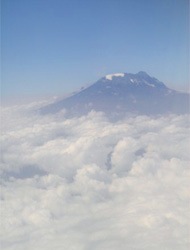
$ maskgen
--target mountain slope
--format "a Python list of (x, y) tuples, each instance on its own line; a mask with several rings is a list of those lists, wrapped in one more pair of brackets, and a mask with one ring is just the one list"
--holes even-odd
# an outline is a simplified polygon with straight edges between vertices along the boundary
[(164, 84), (153, 77), (150, 77), (146, 72), (140, 72), (136, 74), (119, 73), (105, 76), (89, 87), (69, 97), (42, 108), (41, 111), (42, 114), (53, 113), (57, 112), (63, 109), (66, 109), (69, 116), (87, 114), (90, 110), (103, 111), (109, 116), (121, 116), (125, 113), (145, 114), (148, 115), (172, 113), (179, 114), (189, 113), (189, 94), (177, 92), (177, 91), (167, 88)]

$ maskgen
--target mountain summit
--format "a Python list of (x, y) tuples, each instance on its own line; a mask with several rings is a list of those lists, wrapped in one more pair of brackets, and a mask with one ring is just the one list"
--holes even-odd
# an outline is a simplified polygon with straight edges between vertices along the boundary
[(167, 88), (165, 84), (153, 77), (149, 76), (146, 72), (141, 71), (137, 74), (123, 73), (119, 73), (107, 75), (90, 86), (71, 96), (44, 107), (40, 110), (42, 114), (53, 113), (57, 112), (65, 108), (69, 116), (86, 114), (92, 110), (105, 112), (110, 117), (118, 116), (119, 117), (126, 113), (133, 113), (141, 115), (152, 115), (172, 113), (179, 114), (189, 113), (189, 94), (180, 92)]

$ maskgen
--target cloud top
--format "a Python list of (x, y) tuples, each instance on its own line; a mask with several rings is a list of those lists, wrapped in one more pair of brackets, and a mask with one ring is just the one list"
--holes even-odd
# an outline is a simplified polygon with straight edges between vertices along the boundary
[(189, 250), (188, 230), (189, 186), (189, 171), (188, 167), (189, 159), (188, 143), (189, 133), (189, 117), (185, 115), (181, 116), (171, 115), (166, 117), (152, 118), (145, 116), (129, 117), (116, 123), (109, 122), (103, 113), (92, 112), (85, 116), (79, 118), (65, 119), (64, 112), (53, 115), (43, 116), (32, 112), (36, 104), (27, 106), (16, 106), (3, 109), (2, 140), (1, 138), (2, 152), (1, 173), (2, 181), (1, 204), (2, 224), (1, 229), (2, 249), (40, 249), (75, 249), (80, 250), (97, 249), (122, 250), (126, 249), (143, 250), (151, 249), (156, 250), (164, 249), (171, 250)]

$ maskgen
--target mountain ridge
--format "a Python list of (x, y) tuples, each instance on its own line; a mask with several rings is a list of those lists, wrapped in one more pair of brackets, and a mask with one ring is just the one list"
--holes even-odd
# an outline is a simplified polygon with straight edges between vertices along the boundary
[(189, 113), (189, 93), (182, 93), (172, 89), (168, 88), (165, 84), (154, 77), (152, 77), (142, 70), (136, 74), (126, 73), (118, 73), (106, 75), (93, 84), (86, 88), (83, 88), (78, 92), (68, 97), (42, 108), (40, 112), (43, 114), (55, 113), (65, 108), (69, 117), (75, 115), (77, 116), (86, 114), (92, 110), (98, 111), (102, 111), (109, 116), (122, 116), (126, 113), (133, 113), (143, 115), (151, 115), (171, 113), (180, 114)]

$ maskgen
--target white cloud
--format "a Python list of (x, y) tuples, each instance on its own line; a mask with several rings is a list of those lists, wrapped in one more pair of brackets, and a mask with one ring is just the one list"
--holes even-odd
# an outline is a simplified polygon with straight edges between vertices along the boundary
[(127, 249), (158, 250), (162, 249), (173, 250), (189, 250), (188, 230), (189, 188), (189, 172), (188, 168), (189, 158), (188, 142), (189, 134), (188, 126), (189, 120), (188, 116), (176, 116), (160, 117), (154, 119), (146, 116), (130, 117), (116, 123), (110, 123), (102, 113), (91, 112), (88, 116), (70, 119), (64, 119), (64, 112), (55, 115), (41, 116), (32, 110), (40, 105), (34, 104), (28, 106), (16, 106), (3, 109), (2, 144), (2, 158), (1, 173), (2, 177), (1, 208), (2, 224), (1, 229), (2, 249), (11, 250), (75, 249), (80, 250), (97, 249), (122, 250)]

